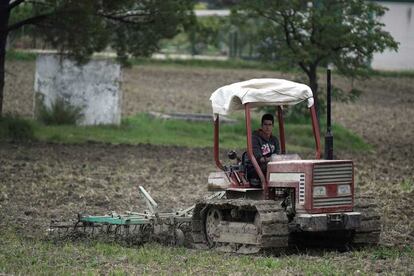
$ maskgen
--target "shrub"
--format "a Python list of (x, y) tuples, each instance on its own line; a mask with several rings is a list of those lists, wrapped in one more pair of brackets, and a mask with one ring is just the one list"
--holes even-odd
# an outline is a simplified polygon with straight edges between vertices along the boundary
[(0, 117), (0, 140), (21, 141), (34, 140), (34, 132), (33, 125), (27, 120), (20, 118), (7, 115), (8, 116)]
[(75, 125), (79, 120), (83, 118), (83, 115), (81, 111), (83, 108), (74, 106), (69, 103), (65, 102), (65, 99), (59, 98), (51, 105), (50, 109), (43, 104), (43, 101), (40, 105), (38, 115), (38, 120), (42, 122), (47, 125)]
[(332, 99), (336, 101), (348, 103), (351, 102), (356, 102), (361, 95), (362, 95), (363, 91), (359, 90), (360, 89), (353, 88), (348, 92), (345, 91), (337, 87), (333, 87), (332, 94)]

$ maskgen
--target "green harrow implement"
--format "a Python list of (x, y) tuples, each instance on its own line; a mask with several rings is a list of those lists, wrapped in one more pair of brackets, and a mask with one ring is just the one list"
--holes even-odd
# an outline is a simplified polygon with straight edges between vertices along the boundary
[[(150, 241), (154, 241), (176, 245), (184, 245), (190, 238), (192, 215), (195, 205), (185, 209), (172, 212), (157, 212), (158, 205), (145, 189), (139, 185), (140, 192), (145, 200), (148, 210), (141, 213), (137, 212), (127, 212), (120, 214), (113, 212), (107, 215), (102, 215), (98, 216), (90, 215), (78, 214), (77, 221), (64, 223), (51, 221), (49, 232), (52, 236), (63, 238), (90, 237), (96, 236), (101, 237), (119, 239), (125, 240), (131, 243), (140, 244)], [(225, 195), (222, 191), (208, 197), (208, 199), (221, 198)]]

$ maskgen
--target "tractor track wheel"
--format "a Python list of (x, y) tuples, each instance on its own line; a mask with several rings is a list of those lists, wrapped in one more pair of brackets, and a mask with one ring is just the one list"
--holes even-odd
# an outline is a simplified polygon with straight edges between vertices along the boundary
[(375, 245), (379, 243), (380, 239), (381, 225), (381, 220), (377, 205), (374, 197), (365, 196), (355, 197), (355, 202), (354, 211), (361, 213), (361, 227), (355, 231), (352, 243), (357, 246)]
[(207, 211), (205, 217), (204, 223), (206, 239), (208, 244), (210, 248), (214, 247), (215, 245), (214, 239), (217, 234), (217, 230), (218, 226), (222, 220), (223, 219), (222, 214), (222, 213), (218, 208), (214, 207), (210, 207)]

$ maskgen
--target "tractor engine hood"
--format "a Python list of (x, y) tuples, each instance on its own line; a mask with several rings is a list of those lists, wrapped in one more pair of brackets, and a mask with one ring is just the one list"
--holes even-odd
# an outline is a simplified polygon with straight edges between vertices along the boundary
[(352, 211), (354, 190), (354, 179), (353, 162), (350, 160), (291, 160), (285, 161), (268, 162), (268, 171), (269, 187), (279, 187), (294, 188), (296, 192), (297, 208), (299, 210), (303, 208), (309, 213), (324, 213)]

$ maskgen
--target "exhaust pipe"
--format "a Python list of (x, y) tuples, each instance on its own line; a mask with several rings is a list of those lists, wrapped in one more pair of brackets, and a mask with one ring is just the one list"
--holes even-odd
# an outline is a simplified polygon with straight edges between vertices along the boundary
[(325, 159), (329, 160), (333, 160), (333, 135), (331, 129), (331, 70), (327, 68), (327, 131), (325, 135), (325, 148), (324, 155)]

